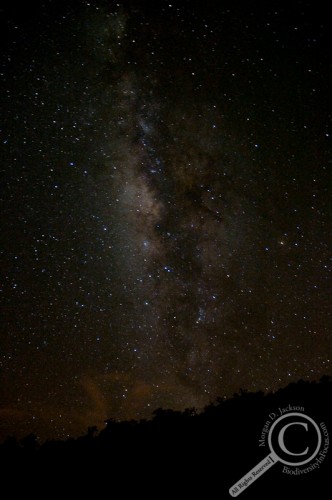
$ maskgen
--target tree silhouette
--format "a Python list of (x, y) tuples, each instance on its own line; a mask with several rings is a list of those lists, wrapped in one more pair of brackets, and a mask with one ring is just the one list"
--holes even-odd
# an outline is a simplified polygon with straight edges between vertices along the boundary
[[(301, 380), (273, 393), (240, 391), (232, 399), (219, 398), (199, 412), (196, 408), (187, 408), (183, 411), (157, 408), (150, 420), (117, 421), (112, 418), (106, 419), (104, 428), (99, 431), (96, 426), (89, 426), (86, 434), (75, 439), (59, 440), (49, 440), (40, 445), (35, 434), (31, 434), (17, 441), (16, 437), (9, 437), (0, 445), (1, 477), (6, 478), (6, 471), (15, 471), (17, 477), (30, 469), (30, 479), (36, 475), (48, 477), (54, 483), (64, 476), (75, 482), (75, 486), (85, 493), (84, 485), (89, 481), (112, 489), (114, 496), (117, 488), (136, 487), (141, 484), (146, 498), (151, 478), (160, 485), (159, 493), (165, 493), (168, 487), (170, 497), (183, 485), (185, 497), (197, 494), (196, 485), (205, 486), (203, 497), (218, 491), (219, 498), (229, 498), (228, 488), (242, 475), (268, 454), (268, 448), (263, 449), (257, 444), (264, 424), (271, 413), (291, 405), (304, 407), (307, 414), (312, 416), (318, 423), (323, 422), (328, 430), (332, 429), (332, 417), (329, 403), (332, 395), (332, 378), (324, 375), (319, 382), (308, 382)], [(319, 470), (300, 478), (294, 478), (282, 473), (282, 465), (275, 466), (243, 494), (243, 500), (251, 498), (265, 498), (272, 483), (274, 495), (287, 494), (288, 498), (298, 498), (303, 494), (314, 494), (318, 486), (322, 492), (328, 485), (331, 460), (328, 454)], [(159, 495), (154, 489), (151, 494)]]

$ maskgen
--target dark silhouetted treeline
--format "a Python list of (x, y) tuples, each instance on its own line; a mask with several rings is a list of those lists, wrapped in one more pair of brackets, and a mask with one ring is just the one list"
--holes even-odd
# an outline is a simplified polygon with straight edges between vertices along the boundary
[[(319, 424), (324, 421), (329, 432), (332, 432), (331, 404), (332, 400), (332, 379), (326, 376), (318, 382), (308, 382), (300, 381), (276, 392), (266, 395), (262, 392), (251, 393), (242, 390), (231, 399), (219, 399), (199, 413), (194, 407), (181, 411), (160, 408), (154, 411), (152, 420), (118, 422), (110, 418), (100, 432), (96, 427), (90, 427), (85, 435), (75, 439), (71, 438), (65, 441), (53, 440), (40, 444), (32, 433), (19, 441), (9, 436), (0, 447), (1, 471), (2, 480), (9, 480), (13, 491), (17, 487), (30, 488), (40, 494), (40, 484), (45, 481), (50, 492), (55, 491), (63, 482), (70, 485), (78, 495), (86, 492), (89, 488), (96, 492), (98, 488), (107, 492), (106, 498), (124, 498), (132, 496), (146, 498), (207, 497), (213, 494), (216, 499), (231, 498), (227, 489), (270, 453), (268, 447), (259, 447), (259, 440), (269, 414), (289, 405), (300, 407)], [(325, 498), (328, 492), (329, 476), (331, 472), (331, 449), (320, 468), (300, 477), (288, 476), (282, 472), (283, 465), (278, 463), (241, 494), (240, 498), (299, 498), (306, 493), (311, 498)], [(92, 498), (100, 498), (97, 494)]]

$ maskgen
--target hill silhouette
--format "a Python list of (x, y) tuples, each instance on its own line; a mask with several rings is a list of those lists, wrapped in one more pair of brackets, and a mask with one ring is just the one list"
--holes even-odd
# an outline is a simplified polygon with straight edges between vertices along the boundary
[[(2, 486), (7, 481), (13, 493), (18, 486), (27, 492), (30, 487), (37, 494), (39, 481), (44, 481), (50, 493), (63, 484), (73, 487), (78, 496), (89, 488), (96, 493), (99, 487), (111, 498), (124, 498), (128, 494), (138, 496), (143, 494), (143, 498), (172, 498), (178, 494), (186, 498), (196, 495), (206, 497), (213, 494), (216, 498), (231, 498), (228, 491), (230, 487), (269, 453), (266, 440), (265, 447), (259, 445), (265, 423), (272, 412), (279, 416), (280, 409), (299, 408), (318, 423), (324, 422), (328, 431), (332, 429), (331, 397), (332, 393), (332, 379), (326, 375), (318, 382), (305, 382), (301, 380), (273, 393), (247, 392), (242, 390), (231, 399), (220, 398), (200, 412), (193, 408), (177, 411), (170, 409), (156, 409), (151, 420), (116, 421), (111, 418), (105, 422), (105, 427), (100, 431), (94, 426), (89, 427), (86, 434), (76, 439), (71, 438), (64, 441), (50, 440), (41, 444), (33, 433), (18, 441), (15, 437), (8, 437), (0, 446)], [(282, 472), (283, 466), (280, 462), (274, 466), (241, 494), (240, 498), (276, 498), (282, 495), (288, 498), (299, 498), (303, 493), (311, 498), (325, 498), (328, 488), (331, 469), (331, 449), (318, 468), (305, 474), (294, 477)]]

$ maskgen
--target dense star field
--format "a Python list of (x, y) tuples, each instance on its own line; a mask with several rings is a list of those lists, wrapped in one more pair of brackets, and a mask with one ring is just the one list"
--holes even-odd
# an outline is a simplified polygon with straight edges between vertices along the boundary
[(279, 1), (140, 1), (58, 2), (46, 0), (19, 6), (8, 3), (1, 12), (1, 244), (0, 437), (34, 431), (43, 438), (76, 435), (92, 423), (102, 427), (105, 418), (148, 418), (157, 407), (180, 409), (203, 406), (221, 396), (230, 396), (240, 389), (273, 391), (299, 379), (314, 380), (331, 373), (330, 253), (331, 211), (329, 186), (331, 162), (331, 39), (328, 6), (307, 0), (284, 3)]

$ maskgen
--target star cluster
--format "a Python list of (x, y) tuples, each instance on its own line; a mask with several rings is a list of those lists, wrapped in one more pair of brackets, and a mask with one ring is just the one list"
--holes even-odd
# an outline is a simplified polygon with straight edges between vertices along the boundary
[(8, 5), (3, 9), (2, 33), (6, 33), (1, 60), (1, 108), (2, 186), (1, 197), (2, 325), (0, 359), (0, 435), (33, 431), (44, 437), (61, 437), (82, 432), (88, 424), (102, 425), (104, 418), (147, 418), (156, 407), (201, 407), (221, 396), (230, 396), (240, 389), (272, 391), (300, 378), (314, 380), (330, 372), (331, 346), (329, 334), (330, 221), (329, 189), (331, 156), (330, 39), (327, 12), (310, 2), (297, 0), (287, 7), (278, 2), (153, 2), (69, 2), (64, 6), (44, 0), (14, 11)]

